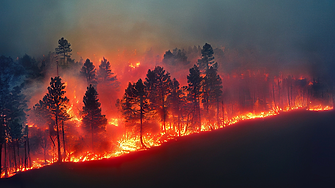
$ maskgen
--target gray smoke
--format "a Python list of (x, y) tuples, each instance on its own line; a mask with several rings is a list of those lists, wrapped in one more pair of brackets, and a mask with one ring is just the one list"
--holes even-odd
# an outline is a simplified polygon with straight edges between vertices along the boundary
[(167, 49), (182, 48), (195, 45), (203, 45), (206, 41), (216, 47), (224, 47), (241, 51), (253, 51), (255, 59), (268, 66), (295, 68), (302, 66), (307, 67), (316, 74), (325, 73), (329, 75), (335, 70), (333, 63), (335, 59), (334, 51), (335, 47), (335, 2), (331, 0), (307, 0), (303, 1), (295, 0), (250, 0), (209, 0), (205, 1), (191, 0), (177, 1), (179, 0), (163, 1), (141, 0), (143, 1), (128, 0), (108, 2), (102, 0), (94, 1), (83, 0), (79, 1), (54, 0), (50, 1), (36, 0), (27, 1), (9, 0), (2, 0), (0, 8), (1, 15), (0, 20), (1, 25), (0, 36), (0, 54), (15, 57), (26, 53), (33, 56), (45, 54), (49, 51), (53, 51), (57, 44), (58, 39), (63, 36), (71, 42), (74, 52), (74, 57), (79, 58), (76, 53), (88, 56), (95, 54), (102, 56), (107, 53), (128, 48), (145, 51), (151, 48), (159, 49), (163, 54)]

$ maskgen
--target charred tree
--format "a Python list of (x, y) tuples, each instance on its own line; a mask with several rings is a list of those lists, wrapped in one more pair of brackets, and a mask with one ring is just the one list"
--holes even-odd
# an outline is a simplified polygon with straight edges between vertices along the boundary
[(87, 90), (83, 99), (84, 104), (83, 111), (83, 118), (82, 123), (83, 121), (83, 128), (88, 132), (86, 133), (91, 133), (92, 148), (92, 152), (94, 152), (94, 133), (98, 134), (104, 132), (106, 127), (107, 121), (106, 116), (101, 114), (101, 107), (100, 109), (101, 104), (98, 98), (98, 94), (95, 88), (91, 85), (87, 88)]

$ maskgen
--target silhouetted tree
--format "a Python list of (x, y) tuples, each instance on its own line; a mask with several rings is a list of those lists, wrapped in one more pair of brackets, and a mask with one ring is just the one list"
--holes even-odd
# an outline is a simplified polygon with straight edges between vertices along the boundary
[(91, 133), (92, 139), (92, 151), (94, 151), (94, 133), (100, 133), (104, 131), (105, 131), (107, 120), (104, 115), (101, 114), (101, 107), (100, 109), (101, 104), (98, 98), (98, 94), (94, 87), (91, 84), (87, 89), (87, 90), (83, 99), (84, 104), (83, 111), (83, 118), (82, 123), (83, 121), (83, 127), (86, 131)]
[[(23, 123), (25, 120), (25, 112), (26, 102), (24, 99), (24, 95), (20, 94), (21, 90), (21, 87), (14, 87), (19, 84), (20, 84), (20, 80), (23, 73), (22, 70), (22, 66), (13, 61), (10, 57), (0, 56), (0, 109), (0, 159), (2, 156), (2, 147), (4, 146), (5, 157), (4, 164), (4, 168), (6, 169), (6, 163), (7, 159), (6, 154), (7, 148), (6, 150), (7, 141), (10, 141), (12, 135), (15, 137), (15, 140), (17, 135), (14, 134), (16, 128), (16, 124)], [(5, 170), (5, 175), (6, 177), (9, 171)], [(0, 168), (2, 167), (0, 161)]]
[(82, 68), (81, 67), (81, 72), (80, 72), (82, 76), (86, 78), (87, 82), (88, 85), (92, 84), (94, 87), (96, 84), (96, 70), (94, 64), (88, 59), (86, 59), (86, 60)]
[(51, 78), (50, 86), (48, 88), (48, 92), (45, 96), (46, 99), (44, 99), (48, 108), (49, 108), (52, 114), (55, 119), (55, 124), (57, 140), (58, 148), (57, 146), (58, 152), (58, 162), (62, 162), (62, 157), (60, 147), (59, 124), (59, 122), (64, 114), (66, 114), (67, 104), (69, 100), (65, 95), (66, 91), (65, 90), (65, 84), (61, 82), (61, 78), (58, 76), (54, 78)]
[(206, 42), (201, 51), (202, 58), (198, 60), (197, 64), (198, 64), (200, 70), (204, 73), (206, 73), (206, 72), (211, 66), (215, 65), (214, 58), (214, 53), (213, 49), (210, 44), (207, 43)]
[(173, 116), (177, 116), (177, 123), (178, 135), (180, 136), (181, 133), (180, 128), (180, 120), (183, 113), (182, 112), (182, 108), (185, 104), (186, 103), (184, 94), (182, 90), (178, 81), (174, 78), (172, 81), (172, 88), (171, 93), (167, 98), (168, 105), (171, 112)]
[(61, 64), (66, 65), (67, 63), (67, 59), (71, 57), (71, 51), (72, 53), (71, 45), (63, 36), (60, 40), (59, 38), (58, 45), (58, 46), (59, 47), (55, 48), (56, 52), (56, 54), (58, 54), (62, 57), (60, 58), (63, 63)]
[(145, 92), (145, 87), (141, 79), (140, 78), (136, 84), (135, 83), (134, 91), (134, 95), (136, 96), (139, 103), (140, 110), (140, 141), (143, 147), (145, 147), (142, 136), (143, 136), (143, 119), (146, 106), (145, 99), (147, 95), (146, 90)]
[(106, 59), (103, 56), (103, 60), (101, 60), (101, 62), (99, 66), (99, 70), (97, 72), (98, 81), (101, 82), (112, 82), (117, 80), (116, 76), (114, 76), (114, 74), (111, 70), (110, 66), (110, 62)]
[(198, 116), (198, 122), (199, 132), (201, 129), (201, 121), (200, 102), (201, 88), (201, 83), (203, 79), (200, 75), (200, 71), (198, 67), (199, 66), (194, 65), (194, 67), (189, 70), (190, 72), (191, 73), (187, 76), (188, 88), (188, 98), (194, 106), (194, 112), (193, 112), (195, 117)]
[[(13, 154), (14, 158), (15, 170), (17, 169), (17, 164), (16, 155), (19, 157), (19, 148), (20, 150), (19, 143), (20, 140), (23, 136), (23, 130), (26, 119), (27, 103), (26, 99), (25, 101), (25, 97), (21, 92), (21, 88), (17, 86), (13, 88), (11, 92), (10, 99), (9, 113), (7, 116), (8, 125), (9, 129), (9, 135), (11, 139), (13, 146)], [(16, 154), (16, 147), (17, 147), (17, 149), (18, 153)]]
[(127, 88), (126, 88), (124, 96), (121, 101), (122, 114), (124, 115), (127, 121), (131, 120), (134, 121), (139, 120), (140, 122), (140, 142), (142, 146), (142, 147), (146, 147), (143, 141), (143, 120), (145, 119), (145, 115), (148, 113), (149, 109), (147, 97), (147, 93), (146, 88), (143, 83), (141, 79), (140, 79), (135, 83), (133, 84), (129, 83)]
[[(220, 126), (219, 113), (219, 106), (221, 99), (222, 93), (222, 87), (223, 89), (221, 77), (217, 74), (217, 69), (213, 67), (210, 67), (210, 68), (207, 72), (205, 79), (205, 84), (207, 85), (208, 101), (208, 105), (211, 109), (214, 105), (216, 105), (217, 117), (217, 124), (218, 128)], [(210, 119), (214, 117), (209, 116), (208, 118)]]
[(182, 50), (180, 49), (175, 48), (172, 53), (170, 50), (169, 50), (165, 52), (164, 57), (162, 62), (167, 65), (174, 66), (178, 66), (176, 67), (188, 65), (190, 63), (187, 58), (185, 50), (183, 48)]
[(152, 72), (149, 68), (147, 75), (145, 83), (144, 83), (148, 92), (148, 98), (150, 101), (150, 107), (152, 111), (159, 114), (160, 118), (163, 123), (163, 130), (166, 131), (165, 122), (166, 124), (167, 112), (167, 103), (166, 101), (167, 97), (171, 91), (171, 87), (172, 85), (169, 72), (165, 73), (165, 71), (162, 67), (158, 66), (157, 65), (153, 71)]

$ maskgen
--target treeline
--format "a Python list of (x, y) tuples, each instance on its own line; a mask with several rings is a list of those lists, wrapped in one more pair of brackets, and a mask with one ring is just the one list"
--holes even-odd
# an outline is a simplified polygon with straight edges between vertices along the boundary
[[(258, 113), (276, 108), (280, 110), (293, 107), (309, 108), (314, 105), (333, 105), (333, 93), (332, 86), (320, 78), (312, 79), (308, 77), (297, 77), (289, 75), (267, 73), (266, 68), (257, 70), (238, 69), (234, 72), (220, 72), (220, 68), (225, 64), (214, 57), (217, 52), (219, 59), (224, 55), (222, 49), (213, 49), (211, 45), (206, 43), (202, 48), (196, 47), (187, 50), (179, 49), (165, 52), (162, 65), (169, 67), (177, 67), (188, 71), (188, 75), (184, 75), (188, 84), (182, 87), (176, 78), (172, 78), (169, 72), (160, 65), (148, 70), (145, 79), (139, 79), (135, 82), (129, 82), (122, 98), (116, 101), (116, 107), (122, 115), (119, 119), (124, 121), (126, 139), (134, 138), (139, 141), (138, 146), (144, 148), (151, 146), (155, 142), (161, 142), (169, 138), (207, 130), (212, 130), (224, 127), (232, 117), (245, 113), (253, 112)], [(32, 166), (31, 154), (43, 156), (44, 163), (68, 161), (71, 157), (86, 155), (88, 151), (97, 155), (107, 153), (114, 149), (111, 140), (106, 133), (107, 120), (101, 109), (98, 92), (98, 88), (106, 88), (102, 90), (106, 95), (113, 95), (119, 86), (116, 75), (112, 72), (110, 62), (103, 57), (97, 69), (89, 58), (76, 63), (71, 57), (71, 45), (66, 39), (61, 38), (54, 53), (50, 53), (37, 61), (27, 55), (15, 60), (8, 57), (0, 56), (0, 63), (1, 67), (0, 76), (1, 91), (0, 98), (0, 114), (1, 118), (0, 131), (0, 165), (2, 173), (15, 172)], [(86, 90), (81, 109), (75, 109), (66, 95), (66, 83), (60, 78), (67, 74), (75, 75), (78, 81), (85, 82)], [(46, 94), (29, 110), (27, 101), (34, 96), (39, 84), (46, 81), (50, 82)], [(28, 128), (27, 121), (28, 114), (31, 125)], [(74, 109), (79, 116), (74, 117)]]
[[(213, 49), (210, 45), (206, 43), (201, 51), (201, 59), (189, 70), (190, 72), (187, 78), (188, 86), (180, 87), (179, 83), (175, 78), (171, 79), (171, 75), (162, 68), (164, 67), (156, 66), (154, 70), (148, 70), (145, 80), (140, 79), (135, 83), (129, 83), (123, 98), (117, 102), (118, 107), (127, 121), (126, 125), (130, 133), (140, 133), (140, 140), (142, 147), (146, 147), (143, 138), (144, 124), (146, 124), (145, 133), (163, 133), (168, 135), (176, 133), (180, 134), (190, 127), (194, 131), (201, 132), (202, 119), (209, 120), (211, 128), (218, 127), (222, 124), (218, 115), (220, 110), (218, 105), (222, 100), (222, 81), (217, 72), (218, 65), (214, 60)], [(164, 59), (171, 59), (171, 51), (165, 53)], [(180, 122), (187, 118), (186, 126)], [(216, 115), (216, 124), (213, 120)], [(157, 122), (161, 123), (161, 126), (157, 125)], [(201, 106), (205, 107), (202, 112)]]

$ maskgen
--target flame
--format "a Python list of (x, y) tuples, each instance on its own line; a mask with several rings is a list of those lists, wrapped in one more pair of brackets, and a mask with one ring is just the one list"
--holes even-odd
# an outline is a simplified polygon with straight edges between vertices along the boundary
[[(180, 132), (173, 126), (166, 125), (164, 130), (162, 129), (163, 125), (160, 123), (161, 132), (156, 134), (147, 132), (143, 134), (143, 141), (147, 148), (156, 147), (167, 141), (178, 138), (179, 136), (185, 136), (196, 133), (210, 131), (233, 125), (243, 120), (264, 118), (277, 115), (283, 112), (298, 110), (319, 111), (326, 111), (334, 109), (331, 105), (324, 105), (325, 103), (315, 101), (311, 101), (305, 96), (297, 91), (297, 95), (293, 99), (292, 105), (289, 101), (284, 103), (282, 98), (280, 104), (282, 105), (275, 104), (275, 102), (268, 102), (267, 110), (259, 110), (259, 106), (261, 101), (257, 99), (254, 105), (254, 110), (243, 112), (234, 109), (234, 113), (228, 114), (227, 107), (224, 113), (224, 119), (220, 117), (221, 124), (214, 123), (204, 119), (200, 127), (192, 129), (188, 128), (188, 124), (185, 122), (180, 123)], [(63, 160), (67, 162), (80, 162), (105, 159), (120, 156), (134, 151), (143, 150), (139, 140), (140, 139), (135, 129), (130, 132), (131, 136), (125, 134), (115, 140), (109, 140), (108, 142), (113, 145), (113, 149), (110, 150), (103, 153), (95, 153), (91, 151), (81, 151), (79, 154), (73, 151), (68, 151)], [(52, 164), (57, 161), (57, 156), (52, 149), (48, 148), (48, 154), (53, 158), (50, 157), (46, 160), (38, 158), (34, 158), (32, 161), (32, 166), (28, 168), (20, 164), (16, 170), (14, 167), (10, 168), (7, 167), (8, 176), (12, 176), (15, 175), (15, 171), (24, 171), (32, 169), (37, 169)], [(76, 95), (76, 89), (72, 92), (68, 92), (73, 95), (71, 95), (67, 111), (70, 116), (70, 120), (78, 129), (81, 126), (82, 118), (79, 112), (79, 101)], [(113, 125), (116, 127), (121, 128), (124, 121), (122, 118), (108, 118), (108, 125)], [(129, 67), (135, 68), (140, 66), (140, 61), (134, 65), (130, 63)], [(275, 83), (282, 82), (284, 78), (274, 78)], [(229, 79), (237, 78), (236, 74), (225, 77)], [(27, 125), (31, 128), (37, 127), (32, 122)], [(243, 78), (247, 78), (248, 74), (240, 74)], [(268, 74), (263, 74), (266, 80), (268, 80)], [(5, 177), (5, 173), (1, 172), (1, 178)], [(173, 119), (173, 116), (169, 114), (168, 118)], [(299, 77), (300, 81), (305, 78)], [(253, 75), (258, 75), (254, 71)], [(249, 76), (252, 74), (249, 71)], [(313, 84), (313, 81), (308, 83)]]
[(128, 66), (134, 69), (140, 66), (140, 62), (138, 62), (134, 64), (132, 63)]
[(109, 118), (111, 119), (107, 122), (111, 125), (113, 125), (117, 127), (120, 125), (118, 125), (119, 119), (115, 118)]
[[(225, 120), (224, 121), (224, 125), (219, 126), (214, 126), (210, 127), (208, 122), (205, 121), (202, 123), (200, 132), (210, 131), (232, 125), (244, 120), (264, 118), (277, 115), (281, 112), (285, 112), (300, 109), (305, 109), (311, 111), (326, 111), (334, 109), (330, 106), (324, 106), (320, 104), (306, 108), (302, 104), (298, 104), (298, 105), (291, 107), (288, 106), (284, 108), (275, 107), (268, 111), (263, 111), (258, 113), (252, 112), (237, 115)], [(139, 142), (139, 138), (135, 137), (127, 138), (124, 136), (119, 140), (117, 142), (117, 149), (108, 153), (100, 154), (93, 153), (89, 151), (83, 152), (80, 156), (75, 156), (73, 152), (70, 152), (64, 161), (71, 162), (81, 162), (88, 161), (105, 159), (115, 157), (134, 151), (141, 150), (141, 146)], [(167, 126), (165, 132), (167, 133), (162, 133), (157, 136), (147, 133), (143, 136), (145, 144), (149, 148), (158, 146), (165, 142), (169, 140), (174, 139), (178, 136), (178, 132), (173, 128)], [(53, 161), (47, 160), (45, 161), (41, 159), (37, 158), (32, 162), (32, 166), (28, 168), (24, 168), (22, 165), (19, 167), (19, 171), (24, 171), (32, 169), (37, 169), (50, 164), (54, 163), (57, 159), (51, 160)], [(115, 118), (111, 118), (108, 123), (112, 125), (119, 126), (120, 119)], [(185, 131), (185, 126), (184, 129), (180, 131), (184, 133), (180, 136), (185, 136), (191, 134), (199, 132), (200, 131)], [(13, 168), (8, 170), (8, 177), (15, 175), (15, 171)], [(82, 120), (75, 116), (70, 121), (80, 121)], [(4, 171), (1, 175), (1, 178), (5, 177)], [(68, 110), (71, 114), (72, 108)]]

